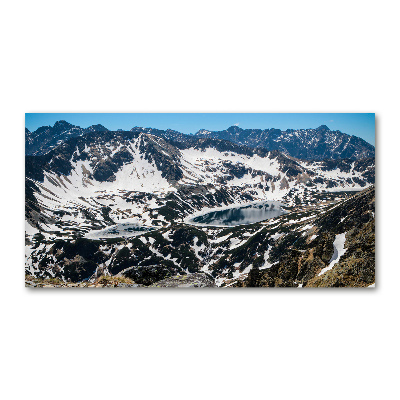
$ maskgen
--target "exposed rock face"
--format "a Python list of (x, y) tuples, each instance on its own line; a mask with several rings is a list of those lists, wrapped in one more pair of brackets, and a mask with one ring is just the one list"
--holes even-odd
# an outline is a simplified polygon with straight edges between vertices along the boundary
[(45, 126), (38, 128), (35, 132), (30, 132), (27, 128), (25, 131), (25, 155), (43, 155), (47, 153), (52, 149), (56, 147), (65, 141), (72, 138), (77, 137), (89, 132), (102, 132), (109, 131), (103, 125), (94, 125), (86, 129), (80, 128), (79, 126), (75, 126), (63, 120), (55, 123), (53, 127), (49, 126)]
[(49, 264), (56, 264), (55, 272), (62, 273), (65, 279), (74, 282), (81, 281), (90, 277), (96, 272), (97, 266), (105, 260), (105, 256), (99, 249), (100, 243), (86, 239), (78, 239), (74, 242), (57, 241), (52, 247), (46, 256), (42, 258), (39, 263), (39, 267), (42, 271), (46, 270)]
[(121, 273), (124, 277), (129, 278), (142, 285), (147, 286), (151, 285), (167, 277), (177, 273), (178, 269), (171, 266), (159, 265), (146, 265), (144, 266), (134, 266)]
[(70, 288), (101, 288), (108, 287), (127, 288), (150, 287), (181, 288), (196, 288), (215, 287), (214, 279), (210, 275), (202, 273), (193, 273), (195, 274), (183, 275), (178, 275), (158, 281), (150, 286), (139, 284), (129, 278), (116, 276), (102, 276), (92, 282), (81, 282), (67, 283), (56, 278), (54, 279), (41, 279), (27, 276), (25, 283), (26, 287), (43, 288), (59, 288), (63, 287)]
[(25, 287), (40, 288), (105, 288), (136, 288), (142, 286), (127, 278), (118, 277), (112, 276), (101, 276), (96, 280), (91, 282), (87, 281), (81, 282), (68, 282), (68, 283), (56, 278), (48, 278), (44, 279), (27, 276), (25, 282)]
[(176, 276), (162, 280), (150, 286), (151, 287), (159, 287), (182, 288), (194, 288), (215, 287), (214, 280), (211, 276), (203, 273), (195, 273), (193, 274)]
[(183, 175), (181, 167), (180, 154), (178, 149), (162, 139), (154, 140), (151, 135), (147, 135), (148, 140), (141, 141), (139, 148), (140, 152), (145, 155), (145, 159), (156, 166), (162, 173), (162, 177), (167, 179), (170, 182), (174, 183), (180, 180)]

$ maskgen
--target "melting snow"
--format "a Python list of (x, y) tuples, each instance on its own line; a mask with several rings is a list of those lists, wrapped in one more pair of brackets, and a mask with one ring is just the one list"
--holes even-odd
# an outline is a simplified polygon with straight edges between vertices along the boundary
[(259, 268), (260, 270), (267, 269), (271, 267), (277, 263), (277, 262), (271, 264), (268, 260), (269, 260), (269, 255), (271, 248), (271, 246), (269, 245), (267, 250), (264, 254), (264, 264)]
[(344, 248), (345, 241), (345, 237), (346, 233), (344, 233), (336, 235), (335, 239), (333, 243), (334, 249), (334, 254), (333, 254), (329, 264), (328, 267), (323, 268), (319, 274), (317, 275), (319, 276), (323, 275), (327, 271), (332, 269), (335, 264), (340, 260), (341, 256), (343, 256), (347, 249)]
[(276, 233), (270, 237), (275, 240), (276, 240), (283, 236), (285, 234), (283, 233)]
[(231, 232), (229, 233), (225, 236), (223, 236), (213, 240), (210, 241), (213, 243), (219, 243), (224, 241), (228, 239), (232, 234)]

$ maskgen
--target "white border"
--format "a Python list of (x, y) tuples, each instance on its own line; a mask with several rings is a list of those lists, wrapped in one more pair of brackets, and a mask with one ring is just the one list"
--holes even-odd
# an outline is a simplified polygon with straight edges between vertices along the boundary
[[(309, 399), (355, 399), (371, 400), (393, 398), (398, 391), (399, 328), (397, 306), (399, 298), (398, 236), (399, 218), (396, 208), (399, 149), (398, 3), (390, 1), (375, 3), (339, 0), (333, 4), (311, 0), (278, 2), (262, 1), (132, 1), (102, 2), (73, 0), (67, 4), (39, 0), (34, 2), (20, 1), (2, 3), (1, 123), (2, 143), (2, 228), (1, 232), (2, 270), (1, 393), (4, 399), (103, 399), (133, 397), (140, 399)], [(24, 112), (375, 112), (377, 117), (377, 282), (375, 290), (208, 290), (198, 291), (67, 290), (33, 291), (23, 286), (24, 174), (23, 148)]]

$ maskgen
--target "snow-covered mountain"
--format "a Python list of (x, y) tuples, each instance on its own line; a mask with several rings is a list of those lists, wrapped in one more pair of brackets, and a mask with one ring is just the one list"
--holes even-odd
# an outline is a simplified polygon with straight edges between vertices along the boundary
[[(124, 272), (137, 282), (148, 285), (175, 274), (202, 272), (212, 275), (219, 286), (233, 277), (244, 279), (250, 271), (250, 263), (243, 264), (244, 270), (226, 269), (218, 261), (228, 249), (215, 244), (222, 242), (218, 230), (190, 226), (185, 223), (189, 215), (223, 206), (227, 207), (269, 200), (283, 202), (289, 213), (306, 213), (313, 209), (316, 214), (324, 212), (326, 204), (348, 198), (353, 193), (373, 185), (375, 178), (375, 158), (331, 160), (300, 160), (280, 152), (250, 147), (219, 139), (193, 137), (184, 141), (178, 132), (169, 131), (170, 139), (165, 138), (158, 132), (139, 129), (113, 132), (95, 128), (77, 135), (73, 134), (44, 155), (26, 156), (26, 216), (27, 272), (36, 276), (57, 277), (64, 280), (79, 281), (103, 273), (114, 275)], [(118, 223), (133, 224), (138, 234), (132, 238), (97, 240), (100, 229), (112, 229)], [(242, 236), (231, 244), (236, 247), (259, 228), (257, 224), (241, 228)]]
[(304, 159), (335, 159), (344, 158), (359, 159), (375, 156), (375, 148), (370, 144), (361, 138), (337, 131), (331, 131), (327, 126), (323, 125), (315, 129), (289, 129), (285, 131), (278, 129), (242, 129), (237, 126), (232, 126), (224, 131), (215, 131), (201, 130), (196, 133), (197, 137), (217, 138), (231, 141), (238, 144), (246, 145), (252, 147), (261, 147), (270, 150), (277, 150), (294, 157)]
[[(312, 201), (312, 192), (330, 191), (359, 190), (374, 183), (374, 159), (348, 160), (301, 161), (287, 156), (277, 151), (270, 152), (237, 145), (230, 142), (214, 139), (198, 139), (193, 143), (176, 145), (157, 136), (140, 132), (107, 132), (90, 133), (70, 139), (44, 156), (26, 156), (27, 197), (29, 207), (42, 207), (48, 211), (41, 213), (39, 220), (45, 217), (52, 218), (55, 211), (64, 213), (64, 224), (72, 206), (71, 223), (76, 224), (76, 211), (86, 209), (99, 214), (97, 222), (107, 224), (101, 216), (103, 207), (111, 207), (111, 219), (136, 218), (142, 223), (153, 225), (160, 217), (159, 212), (151, 211), (157, 209), (169, 197), (179, 198), (187, 203), (186, 209), (173, 215), (183, 217), (194, 208), (213, 206), (247, 201), (266, 200), (283, 200), (289, 205), (294, 205), (296, 201)], [(151, 195), (152, 199), (145, 209), (132, 199), (138, 194)], [(191, 204), (197, 190), (208, 194), (199, 196), (197, 207)], [(91, 225), (91, 219), (80, 213), (87, 226)], [(220, 200), (211, 198), (225, 193)]]
[[(202, 129), (194, 135), (187, 135), (170, 129), (164, 130), (149, 128), (133, 127), (130, 132), (137, 133), (145, 133), (168, 140), (189, 145), (195, 144), (199, 138), (207, 138), (224, 140), (249, 147), (265, 149), (269, 151), (276, 150), (293, 157), (312, 160), (352, 158), (357, 159), (375, 157), (375, 147), (358, 137), (348, 135), (339, 131), (332, 131), (324, 125), (314, 129), (287, 130), (283, 131), (276, 129), (242, 129), (237, 126), (233, 126), (223, 131), (210, 131)], [(105, 132), (109, 130), (101, 125), (95, 125), (84, 129), (64, 121), (57, 121), (53, 127), (47, 126), (38, 128), (34, 133), (26, 129), (26, 155), (44, 155), (70, 138), (80, 136), (92, 132)]]

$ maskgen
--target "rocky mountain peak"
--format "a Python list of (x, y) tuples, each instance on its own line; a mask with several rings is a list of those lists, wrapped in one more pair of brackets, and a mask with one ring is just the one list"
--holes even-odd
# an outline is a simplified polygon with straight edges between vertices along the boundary
[(92, 125), (86, 129), (88, 130), (86, 131), (95, 132), (107, 132), (110, 130), (104, 127), (104, 126), (100, 124), (95, 124), (97, 125)]
[(74, 127), (75, 126), (71, 124), (64, 120), (59, 120), (61, 121), (58, 121), (54, 124), (53, 129), (61, 130), (65, 130), (70, 129)]
[(315, 130), (318, 131), (330, 131), (330, 130), (326, 125), (322, 125), (320, 126)]
[(243, 131), (243, 129), (238, 126), (234, 125), (232, 126), (230, 126), (227, 130), (228, 132), (233, 133), (238, 133)]

